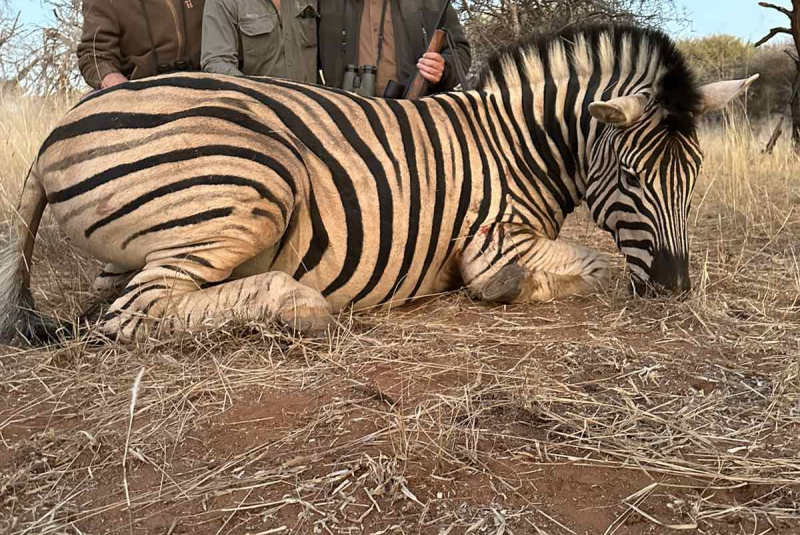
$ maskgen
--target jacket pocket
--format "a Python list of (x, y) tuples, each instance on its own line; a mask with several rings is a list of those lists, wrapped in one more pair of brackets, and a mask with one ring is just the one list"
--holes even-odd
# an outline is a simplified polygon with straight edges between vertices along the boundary
[(272, 15), (266, 15), (255, 18), (251, 18), (240, 21), (239, 25), (239, 29), (242, 35), (242, 46), (244, 58), (262, 57), (271, 56), (275, 52), (271, 49), (281, 44), (275, 42), (276, 29), (278, 25), (277, 17)]
[(131, 80), (135, 80), (156, 75), (157, 74), (154, 70), (154, 66), (153, 51), (151, 50), (141, 56), (131, 56), (129, 59), (129, 63), (134, 67), (126, 73), (123, 65), (122, 73)]
[(297, 19), (301, 43), (306, 47), (317, 47), (318, 43), (318, 20), (320, 16), (318, 8), (318, 0), (298, 0), (296, 17)]

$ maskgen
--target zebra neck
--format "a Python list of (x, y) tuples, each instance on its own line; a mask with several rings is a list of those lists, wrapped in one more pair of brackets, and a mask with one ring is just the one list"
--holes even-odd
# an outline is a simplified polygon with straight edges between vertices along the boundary
[(556, 91), (530, 86), (520, 86), (485, 95), (486, 119), (500, 138), (500, 150), (506, 158), (506, 171), (508, 186), (515, 200), (515, 209), (520, 212), (535, 215), (537, 220), (548, 219), (548, 234), (557, 235), (565, 219), (583, 200), (586, 191), (587, 153), (589, 124), (583, 125), (581, 120), (589, 114), (581, 109), (567, 108), (563, 94), (559, 99)]

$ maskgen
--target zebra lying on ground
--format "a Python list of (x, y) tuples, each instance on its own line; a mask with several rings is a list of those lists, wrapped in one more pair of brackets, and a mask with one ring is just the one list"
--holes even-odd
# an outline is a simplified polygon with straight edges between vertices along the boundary
[(564, 219), (585, 199), (596, 223), (613, 235), (629, 266), (634, 286), (682, 294), (690, 289), (686, 219), (702, 156), (694, 128), (697, 115), (720, 109), (757, 78), (696, 87), (687, 65), (668, 37), (659, 32), (628, 27), (603, 26), (534, 39), (500, 52), (489, 61), (476, 91), (441, 95), (412, 102), (362, 98), (335, 90), (277, 80), (258, 80), (199, 74), (179, 74), (132, 82), (90, 95), (69, 112), (44, 143), (24, 185), (10, 244), (0, 263), (0, 342), (7, 343), (19, 333), (28, 340), (46, 337), (49, 324), (34, 312), (29, 271), (35, 235), (45, 206), (50, 203), (57, 222), (74, 244), (109, 264), (97, 280), (98, 288), (127, 286), (100, 323), (102, 332), (128, 340), (147, 334), (155, 319), (167, 331), (218, 324), (234, 316), (249, 321), (273, 319), (303, 332), (325, 330), (333, 313), (348, 305), (360, 308), (436, 293), (465, 285), (480, 299), (510, 303), (538, 301), (594, 291), (608, 279), (607, 263), (597, 252), (557, 240)]

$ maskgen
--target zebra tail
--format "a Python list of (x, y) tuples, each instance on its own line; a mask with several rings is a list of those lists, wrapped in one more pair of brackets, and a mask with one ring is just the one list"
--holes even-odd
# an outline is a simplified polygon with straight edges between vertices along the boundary
[(32, 170), (24, 184), (18, 210), (9, 229), (7, 244), (0, 251), (0, 344), (10, 344), (21, 341), (28, 344), (42, 343), (56, 340), (57, 323), (37, 312), (30, 288), (30, 268), (35, 239), (43, 212), (47, 204), (46, 193)]

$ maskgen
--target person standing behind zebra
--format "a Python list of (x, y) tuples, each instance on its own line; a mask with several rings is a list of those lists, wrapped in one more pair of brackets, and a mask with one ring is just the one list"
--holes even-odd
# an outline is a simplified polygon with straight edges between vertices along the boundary
[(200, 69), (200, 48), (202, 17), (205, 0), (84, 0), (82, 5), (83, 21), (82, 37), (77, 49), (80, 71), (87, 84), (95, 89), (108, 88), (130, 80), (179, 71), (195, 71)]
[(430, 85), (429, 94), (452, 90), (460, 83), (455, 63), (459, 63), (463, 73), (468, 73), (471, 62), (471, 49), (455, 10), (450, 5), (446, 14), (444, 28), (451, 33), (456, 48), (452, 51), (446, 44), (441, 53), (427, 53), (427, 44), (435, 29), (444, 0), (337, 0), (322, 2), (319, 35), (321, 68), (328, 86), (342, 88), (345, 70), (349, 64), (377, 66), (375, 96), (382, 96), (391, 79), (407, 86), (417, 68)]
[(312, 83), (317, 82), (317, 40), (318, 0), (207, 0), (203, 21), (203, 40), (201, 62), (203, 70), (211, 73), (231, 75), (268, 76)]

